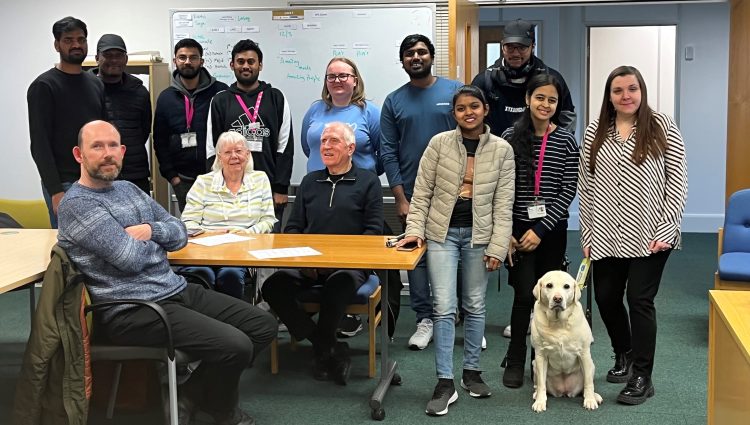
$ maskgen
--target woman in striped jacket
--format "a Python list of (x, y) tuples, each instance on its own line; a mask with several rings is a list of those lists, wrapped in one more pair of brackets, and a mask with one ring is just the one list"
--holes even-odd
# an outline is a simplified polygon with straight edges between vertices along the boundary
[[(261, 171), (253, 171), (253, 161), (244, 136), (239, 133), (230, 131), (222, 133), (218, 139), (216, 147), (216, 157), (210, 173), (199, 175), (187, 195), (186, 204), (181, 217), (188, 231), (202, 231), (222, 233), (230, 232), (253, 233), (270, 233), (276, 221), (270, 183), (266, 174)], [(182, 269), (201, 275), (218, 291), (238, 298), (242, 298), (247, 267), (189, 267)]]
[[(599, 118), (587, 126), (579, 167), (579, 183), (581, 238), (584, 256), (592, 259), (596, 302), (609, 335), (615, 355), (615, 366), (607, 372), (607, 382), (628, 383), (618, 396), (617, 401), (626, 404), (641, 404), (655, 393), (651, 380), (656, 342), (656, 315), (654, 302), (666, 262), (672, 250), (679, 247), (681, 222), (687, 196), (687, 176), (684, 144), (680, 132), (670, 117), (652, 110), (648, 104), (646, 85), (639, 71), (635, 67), (621, 66), (612, 71), (607, 79)], [(627, 311), (622, 301), (626, 294), (628, 303)]]
[(559, 80), (550, 74), (541, 74), (533, 77), (528, 81), (526, 93), (527, 108), (513, 126), (505, 131), (502, 137), (509, 141), (515, 153), (516, 171), (516, 190), (513, 211), (513, 230), (507, 263), (509, 274), (508, 282), (515, 289), (511, 317), (511, 339), (506, 356), (501, 366), (505, 368), (502, 381), (506, 387), (517, 388), (522, 386), (527, 348), (526, 338), (530, 314), (535, 301), (532, 291), (537, 281), (548, 271), (561, 269), (564, 259), (567, 240), (568, 209), (575, 195), (579, 154), (578, 145), (572, 133), (552, 123), (559, 114), (558, 103), (562, 90)]

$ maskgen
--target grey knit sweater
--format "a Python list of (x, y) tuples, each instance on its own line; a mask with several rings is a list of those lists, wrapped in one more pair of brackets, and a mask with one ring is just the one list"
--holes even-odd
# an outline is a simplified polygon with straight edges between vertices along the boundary
[[(76, 182), (66, 193), (60, 205), (58, 213), (59, 226), (58, 241), (75, 265), (88, 277), (87, 287), (94, 302), (122, 299), (134, 299), (158, 301), (168, 298), (184, 289), (186, 285), (184, 278), (173, 273), (167, 260), (167, 252), (178, 250), (187, 244), (186, 230), (182, 222), (171, 215), (134, 185), (126, 181), (115, 181), (111, 187), (104, 189), (91, 189)], [(151, 241), (137, 241), (126, 233), (125, 227), (148, 223), (152, 229)], [(106, 320), (115, 312), (110, 311), (102, 317)]]

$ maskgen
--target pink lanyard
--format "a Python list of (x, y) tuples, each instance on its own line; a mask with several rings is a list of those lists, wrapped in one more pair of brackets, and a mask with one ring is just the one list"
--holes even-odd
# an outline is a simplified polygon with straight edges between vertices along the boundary
[(546, 148), (548, 138), (551, 126), (549, 123), (548, 126), (543, 136), (542, 141), (537, 167), (535, 174), (535, 180), (534, 193), (535, 199), (540, 194), (540, 188), (542, 169)]
[(258, 94), (254, 109), (254, 113), (251, 115), (246, 105), (239, 94), (235, 95), (238, 102), (251, 122), (255, 123), (258, 117), (261, 100), (263, 96), (263, 92), (261, 90)]
[(186, 120), (187, 128), (188, 132), (190, 131), (191, 127), (191, 125), (194, 113), (194, 108), (193, 108), (189, 99), (188, 96), (184, 95), (185, 106)]

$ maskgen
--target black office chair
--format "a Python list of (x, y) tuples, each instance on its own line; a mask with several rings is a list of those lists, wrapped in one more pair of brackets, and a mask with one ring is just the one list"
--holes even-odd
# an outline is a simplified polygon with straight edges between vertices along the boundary
[[(92, 330), (90, 350), (92, 362), (103, 360), (116, 361), (111, 391), (107, 406), (106, 417), (110, 420), (113, 416), (122, 368), (122, 362), (130, 360), (154, 360), (163, 362), (167, 365), (168, 377), (168, 423), (172, 425), (178, 425), (177, 386), (178, 371), (181, 376), (187, 375), (196, 367), (195, 363), (200, 363), (196, 359), (192, 359), (184, 352), (174, 348), (170, 323), (165, 311), (157, 304), (153, 302), (140, 300), (120, 300), (95, 303), (91, 303), (86, 292), (86, 305), (84, 310), (86, 314), (101, 309), (121, 305), (136, 305), (146, 307), (153, 311), (159, 318), (166, 330), (166, 339), (161, 347), (131, 346), (112, 345), (103, 337), (97, 337)], [(190, 273), (178, 272), (190, 283), (197, 283), (208, 289), (209, 285), (201, 276)], [(90, 316), (86, 316), (89, 329), (93, 329), (90, 322)]]

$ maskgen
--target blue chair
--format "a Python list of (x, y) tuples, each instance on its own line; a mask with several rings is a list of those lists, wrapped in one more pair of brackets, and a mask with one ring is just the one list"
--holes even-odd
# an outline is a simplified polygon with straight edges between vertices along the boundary
[[(381, 298), (381, 292), (380, 281), (377, 275), (373, 274), (368, 279), (358, 290), (353, 299), (346, 309), (346, 314), (359, 314), (368, 316), (369, 344), (369, 366), (368, 377), (373, 378), (376, 374), (376, 329), (380, 322), (382, 314), (378, 308)], [(310, 313), (318, 313), (320, 310), (321, 287), (317, 286), (299, 294), (297, 298), (304, 311)], [(275, 338), (271, 345), (271, 370), (272, 374), (278, 374), (278, 340)]]
[(724, 227), (719, 230), (719, 249), (718, 270), (715, 275), (715, 289), (742, 290), (750, 290), (750, 189), (744, 189), (731, 195), (726, 209)]

